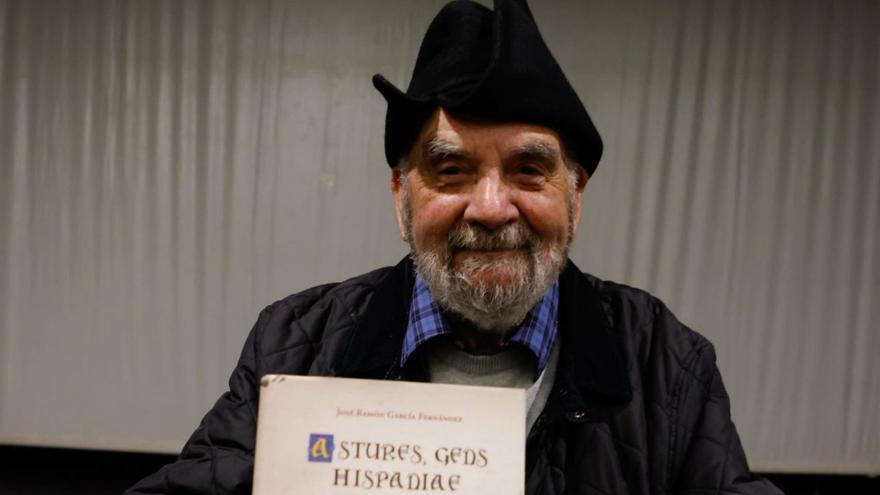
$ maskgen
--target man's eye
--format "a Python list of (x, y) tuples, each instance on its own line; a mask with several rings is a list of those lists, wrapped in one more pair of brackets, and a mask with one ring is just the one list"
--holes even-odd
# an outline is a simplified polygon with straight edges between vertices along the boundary
[(524, 165), (519, 168), (519, 173), (526, 175), (535, 176), (542, 174), (541, 169), (535, 166), (531, 165)]
[(439, 174), (448, 176), (459, 175), (462, 171), (460, 167), (456, 166), (444, 166), (439, 169)]

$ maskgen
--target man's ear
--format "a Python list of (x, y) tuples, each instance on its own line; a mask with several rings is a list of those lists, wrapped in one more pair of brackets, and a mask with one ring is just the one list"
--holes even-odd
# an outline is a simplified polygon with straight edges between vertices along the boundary
[(574, 236), (577, 232), (581, 217), (583, 194), (589, 180), (589, 176), (584, 168), (578, 165), (575, 170), (576, 183), (574, 188), (575, 198), (573, 203), (572, 220), (572, 235)]
[(403, 212), (405, 207), (403, 204), (404, 197), (403, 199), (401, 192), (401, 187), (406, 187), (400, 182), (408, 179), (401, 171), (399, 167), (394, 167), (391, 172), (391, 189), (395, 212), (396, 219), (401, 239), (406, 242), (408, 241), (406, 234)]
[(579, 194), (583, 193), (587, 185), (589, 179), (589, 175), (583, 167), (579, 166), (576, 169), (577, 180), (576, 189)]

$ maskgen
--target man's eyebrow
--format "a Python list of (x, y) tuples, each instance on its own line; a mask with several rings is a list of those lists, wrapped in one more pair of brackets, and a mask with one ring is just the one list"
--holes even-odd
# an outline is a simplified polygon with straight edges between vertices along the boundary
[(468, 158), (470, 154), (457, 145), (439, 137), (435, 137), (423, 143), (422, 150), (422, 155), (426, 161), (434, 161), (453, 157)]
[(541, 141), (532, 141), (516, 147), (509, 154), (509, 158), (524, 159), (530, 159), (545, 162), (554, 162), (561, 158), (558, 149), (548, 143)]

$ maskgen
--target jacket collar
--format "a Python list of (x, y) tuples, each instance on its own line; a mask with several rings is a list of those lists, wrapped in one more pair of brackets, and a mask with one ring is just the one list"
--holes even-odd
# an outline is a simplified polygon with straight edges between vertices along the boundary
[(357, 322), (348, 345), (334, 366), (334, 375), (369, 378), (395, 378), (399, 370), (398, 364), (406, 329), (407, 320), (415, 277), (415, 271), (411, 260), (408, 255), (389, 271), (378, 283), (361, 319)]
[[(557, 372), (557, 390), (563, 410), (570, 419), (579, 420), (584, 419), (586, 409), (592, 406), (626, 404), (632, 399), (632, 391), (627, 372), (629, 361), (620, 335), (614, 333), (602, 303), (597, 283), (586, 277), (570, 260), (560, 277), (559, 333), (561, 340), (560, 368)], [(405, 369), (400, 368), (399, 363), (415, 276), (414, 268), (410, 258), (406, 257), (386, 274), (377, 285), (362, 317), (357, 324), (346, 348), (334, 365), (333, 375), (351, 377), (397, 379), (424, 379), (423, 373), (412, 358)]]
[(623, 336), (613, 330), (598, 287), (599, 282), (594, 278), (589, 278), (570, 260), (560, 276), (560, 293), (559, 324), (561, 340), (559, 369), (557, 383), (563, 409), (572, 419), (587, 419), (585, 409), (600, 405), (622, 405), (630, 402), (632, 398), (632, 388), (628, 377), (629, 359), (625, 350)]

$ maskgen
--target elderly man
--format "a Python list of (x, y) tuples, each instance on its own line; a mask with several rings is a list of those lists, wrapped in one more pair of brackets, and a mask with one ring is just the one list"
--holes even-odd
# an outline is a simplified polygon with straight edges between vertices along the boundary
[(520, 387), (528, 389), (526, 493), (535, 494), (779, 493), (770, 483), (751, 475), (729, 414), (729, 404), (709, 342), (677, 321), (661, 302), (644, 292), (585, 275), (566, 258), (582, 212), (582, 194), (600, 159), (602, 144), (588, 114), (545, 45), (524, 1), (496, 0), (494, 11), (467, 0), (450, 3), (435, 17), (425, 37), (406, 94), (378, 75), (373, 82), (389, 103), (386, 119), (386, 156), (392, 168), (391, 187), (400, 234), (411, 246), (411, 255), (392, 268), (383, 268), (338, 284), (327, 284), (288, 297), (264, 309), (248, 338), (229, 390), (206, 416), (177, 461), (137, 484), (129, 493), (249, 493), (251, 481), (260, 376), (271, 372)]

